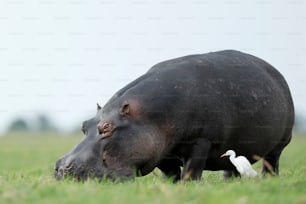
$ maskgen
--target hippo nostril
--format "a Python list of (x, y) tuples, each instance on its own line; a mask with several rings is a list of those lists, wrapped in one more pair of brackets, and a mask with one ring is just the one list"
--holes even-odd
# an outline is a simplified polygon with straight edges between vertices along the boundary
[(59, 180), (65, 178), (65, 177), (73, 174), (75, 166), (74, 168), (74, 163), (72, 158), (65, 158), (60, 160), (59, 160), (55, 163), (54, 168), (54, 174), (57, 180), (58, 178)]
[(57, 167), (53, 170), (56, 172), (54, 172), (57, 179), (60, 179), (64, 177), (64, 169), (61, 165), (61, 167)]

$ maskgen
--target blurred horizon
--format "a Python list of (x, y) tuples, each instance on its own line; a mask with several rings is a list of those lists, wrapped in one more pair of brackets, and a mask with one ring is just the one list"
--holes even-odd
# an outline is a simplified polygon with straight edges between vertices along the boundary
[[(31, 1), (21, 0), (1, 0), (0, 5), (0, 93), (2, 93), (0, 111), (0, 134), (5, 132), (15, 120), (22, 118), (34, 124), (38, 115), (45, 115), (59, 131), (70, 131), (79, 126), (81, 122), (94, 116), (97, 102), (103, 106), (115, 92), (144, 73), (155, 64), (169, 59), (188, 55), (228, 49), (234, 49), (254, 55), (266, 61), (279, 70), (287, 81), (291, 90), (297, 115), (302, 118), (306, 116), (306, 96), (305, 92), (306, 82), (306, 1), (276, 0), (251, 1), (235, 0), (175, 2), (170, 0), (148, 1), (139, 0), (113, 1), (96, 0), (92, 1), (76, 0), (35, 0)], [(306, 127), (305, 123), (301, 121), (301, 126)]]

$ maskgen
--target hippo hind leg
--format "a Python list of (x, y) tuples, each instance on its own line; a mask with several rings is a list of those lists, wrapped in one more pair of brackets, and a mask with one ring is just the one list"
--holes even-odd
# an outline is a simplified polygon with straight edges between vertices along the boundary
[(277, 152), (271, 152), (266, 155), (265, 155), (263, 163), (262, 172), (263, 175), (269, 174), (274, 175), (278, 175), (279, 171), (279, 160), (281, 152), (281, 151)]
[(283, 149), (285, 148), (290, 141), (291, 139), (291, 129), (289, 135), (290, 136), (285, 135), (286, 140), (284, 140), (278, 144), (275, 148), (266, 155), (264, 157), (262, 170), (262, 174), (265, 175), (265, 174), (278, 175), (279, 173), (279, 159)]

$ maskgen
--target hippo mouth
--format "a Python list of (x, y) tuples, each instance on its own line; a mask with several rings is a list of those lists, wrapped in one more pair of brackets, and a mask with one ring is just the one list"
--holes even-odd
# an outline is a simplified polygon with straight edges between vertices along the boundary
[(54, 176), (56, 180), (72, 179), (73, 180), (80, 182), (85, 181), (88, 179), (96, 179), (99, 181), (101, 181), (105, 179), (110, 180), (114, 182), (118, 181), (120, 182), (133, 179), (135, 176), (134, 172), (124, 170), (124, 169), (113, 171), (103, 172), (97, 168), (89, 168), (85, 165), (82, 165), (76, 168), (73, 168), (73, 166), (69, 166), (65, 168), (59, 167), (60, 168), (56, 167), (54, 169)]
[(89, 178), (97, 178), (102, 179), (103, 175), (102, 172), (95, 168), (89, 168), (84, 165), (79, 166), (76, 168), (71, 165), (64, 168), (62, 167), (55, 167), (54, 170), (54, 177), (58, 180), (68, 179), (72, 179), (78, 181), (84, 181), (88, 179)]

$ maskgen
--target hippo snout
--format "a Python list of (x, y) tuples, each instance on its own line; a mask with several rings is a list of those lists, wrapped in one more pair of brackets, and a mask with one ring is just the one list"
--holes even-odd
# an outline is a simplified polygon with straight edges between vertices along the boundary
[(74, 164), (71, 159), (70, 161), (69, 161), (61, 159), (55, 163), (54, 170), (54, 174), (55, 178), (59, 180), (64, 178), (70, 175), (73, 175), (75, 165)]
[(77, 180), (80, 181), (87, 179), (92, 173), (93, 172), (92, 169), (86, 168), (85, 165), (79, 162), (71, 160), (61, 160), (57, 161), (54, 167), (54, 175), (57, 180), (61, 180), (67, 178), (72, 178)]
[(100, 161), (95, 158), (91, 158), (87, 160), (82, 160), (81, 158), (73, 156), (74, 155), (66, 155), (57, 161), (54, 166), (54, 176), (57, 180), (61, 180), (67, 178), (71, 178), (76, 180), (77, 181), (83, 181), (90, 177), (102, 178), (104, 174), (104, 168)]

